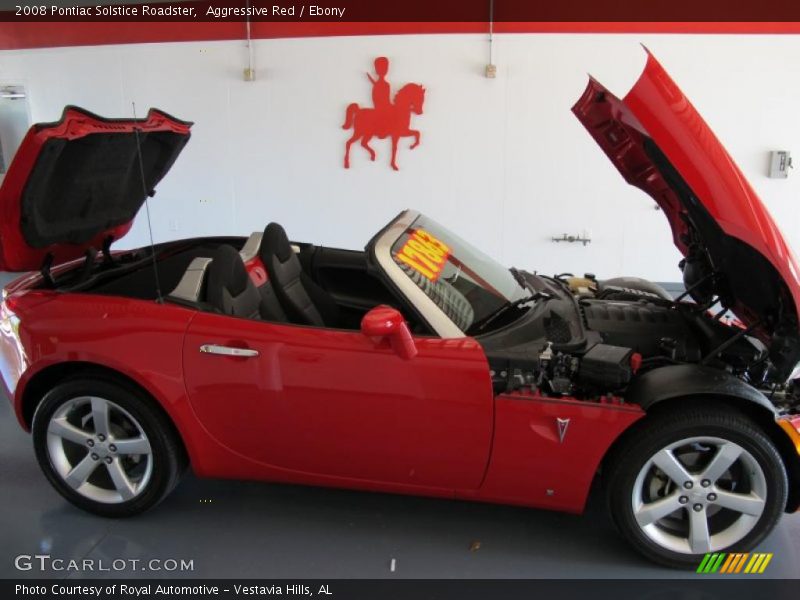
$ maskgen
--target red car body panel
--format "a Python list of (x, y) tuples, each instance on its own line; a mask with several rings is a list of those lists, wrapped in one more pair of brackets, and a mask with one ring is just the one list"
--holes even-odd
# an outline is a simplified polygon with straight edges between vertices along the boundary
[[(444, 340), (436, 338), (416, 338), (418, 353), (412, 361), (401, 358), (385, 341), (377, 342), (357, 331), (335, 330), (232, 319), (223, 315), (204, 313), (194, 317), (185, 339), (184, 364), (187, 391), (198, 419), (213, 438), (233, 452), (264, 465), (294, 472), (406, 485), (474, 489), (480, 486), (488, 462), (492, 431), (493, 395), (487, 362), (481, 347), (474, 339)], [(259, 357), (243, 358), (200, 353), (204, 343), (258, 350)]]
[[(545, 397), (533, 392), (517, 392), (497, 396), (495, 406), (495, 430), (491, 461), (486, 478), (481, 488), (472, 498), (484, 501), (491, 501), (578, 513), (583, 511), (592, 482), (602, 459), (612, 444), (622, 432), (646, 414), (639, 406), (608, 402), (594, 403), (568, 398)], [(559, 430), (559, 419), (563, 429)]]
[[(20, 423), (28, 430), (30, 424), (23, 407), (24, 394), (27, 384), (37, 375), (49, 367), (60, 365), (78, 367), (79, 363), (96, 365), (116, 371), (131, 379), (156, 399), (176, 425), (191, 453), (196, 436), (186, 415), (191, 415), (185, 393), (181, 355), (184, 333), (195, 312), (176, 306), (117, 297), (43, 291), (30, 291), (26, 293), (12, 292), (4, 303), (2, 357), (2, 375)], [(10, 327), (6, 325), (7, 319), (15, 324)], [(8, 348), (16, 348), (12, 354)]]
[[(528, 394), (494, 396), (485, 355), (475, 339), (414, 338), (419, 352), (412, 360), (401, 359), (386, 341), (376, 341), (358, 332), (256, 322), (146, 301), (88, 294), (14, 290), (13, 284), (2, 310), (0, 365), (19, 423), (27, 430), (30, 424), (22, 402), (27, 384), (50, 366), (98, 365), (127, 376), (159, 402), (175, 425), (187, 449), (193, 469), (199, 476), (272, 481), (514, 504), (576, 512), (583, 510), (595, 470), (614, 439), (644, 413), (637, 407), (550, 399)], [(211, 342), (259, 349), (258, 360), (202, 354), (198, 347)], [(561, 443), (555, 418), (570, 419), (569, 432)]]
[[(670, 187), (643, 148), (643, 140), (649, 136), (679, 173), (713, 219), (726, 234), (744, 242), (765, 257), (781, 277), (793, 299), (795, 316), (800, 308), (800, 268), (797, 260), (770, 214), (731, 157), (694, 107), (656, 59), (649, 53), (643, 74), (622, 101), (593, 79), (572, 110), (629, 183), (644, 190), (660, 205), (669, 221), (676, 247), (686, 256), (688, 250), (685, 240), (687, 225), (681, 216), (685, 210), (676, 191)], [(746, 325), (751, 325), (760, 317), (749, 308), (740, 304), (733, 309)]]

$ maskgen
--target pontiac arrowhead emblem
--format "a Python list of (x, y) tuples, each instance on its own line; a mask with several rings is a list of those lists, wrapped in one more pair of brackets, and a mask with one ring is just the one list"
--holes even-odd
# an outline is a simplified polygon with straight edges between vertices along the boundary
[(560, 443), (563, 443), (570, 423), (570, 418), (557, 418), (558, 433), (559, 437)]

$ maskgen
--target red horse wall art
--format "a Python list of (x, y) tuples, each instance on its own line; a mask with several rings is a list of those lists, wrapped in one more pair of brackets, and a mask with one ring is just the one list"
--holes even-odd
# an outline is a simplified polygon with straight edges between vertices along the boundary
[(351, 103), (347, 108), (343, 130), (353, 129), (352, 136), (347, 140), (344, 162), (344, 168), (350, 168), (350, 149), (353, 143), (360, 139), (361, 146), (366, 149), (372, 161), (376, 160), (376, 152), (369, 144), (373, 137), (384, 139), (390, 136), (392, 149), (390, 165), (395, 170), (399, 170), (397, 164), (397, 151), (399, 139), (403, 137), (413, 137), (414, 141), (408, 148), (413, 149), (420, 144), (420, 131), (410, 128), (411, 114), (422, 115), (425, 89), (422, 85), (414, 83), (405, 84), (395, 95), (392, 102), (390, 85), (386, 78), (389, 67), (389, 60), (385, 57), (377, 57), (374, 62), (376, 76), (366, 73), (373, 86), (372, 94), (373, 108), (361, 107), (356, 103)]

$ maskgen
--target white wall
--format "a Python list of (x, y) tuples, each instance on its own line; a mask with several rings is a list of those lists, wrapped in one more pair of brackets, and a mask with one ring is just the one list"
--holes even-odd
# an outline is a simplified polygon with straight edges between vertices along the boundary
[[(130, 115), (133, 100), (140, 116), (152, 105), (194, 122), (193, 139), (151, 203), (155, 240), (211, 234), (248, 233), (273, 220), (283, 223), (293, 239), (343, 247), (361, 248), (373, 232), (404, 207), (418, 207), (506, 263), (550, 273), (565, 271), (639, 275), (662, 281), (678, 280), (677, 251), (672, 248), (667, 223), (649, 198), (626, 184), (568, 110), (584, 88), (589, 71), (619, 95), (625, 94), (644, 64), (643, 42), (656, 54), (708, 121), (759, 192), (795, 248), (800, 248), (800, 171), (786, 180), (766, 179), (769, 149), (788, 149), (800, 156), (800, 80), (794, 74), (800, 58), (800, 36), (670, 35), (496, 35), (495, 44), (496, 80), (482, 77), (487, 51), (484, 35), (400, 36), (271, 40), (255, 41), (256, 82), (241, 81), (247, 55), (241, 42), (134, 45), (0, 52), (0, 82), (26, 85), (34, 121), (56, 120), (65, 104), (77, 104), (107, 117)], [(340, 129), (348, 102), (370, 102), (370, 86), (365, 74), (378, 54), (391, 58), (390, 80), (395, 88), (412, 81), (427, 87), (425, 114), (413, 120), (423, 135), (419, 149), (399, 152), (400, 173), (388, 168), (388, 141), (375, 141), (379, 161), (370, 165), (362, 148), (353, 146), (353, 166), (348, 172), (341, 167), (346, 132)], [(148, 242), (143, 210), (120, 248)], [(550, 236), (587, 231), (594, 241), (588, 246), (551, 243)]]

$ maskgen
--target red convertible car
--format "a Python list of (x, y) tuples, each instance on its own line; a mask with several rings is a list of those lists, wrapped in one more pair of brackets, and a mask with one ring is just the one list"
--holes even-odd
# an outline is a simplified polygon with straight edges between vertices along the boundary
[(611, 515), (623, 536), (649, 558), (670, 566), (695, 566), (703, 553), (749, 549), (763, 540), (783, 515), (800, 505), (800, 393), (792, 378), (800, 356), (800, 269), (774, 221), (712, 132), (652, 55), (637, 83), (622, 101), (592, 79), (572, 111), (627, 181), (648, 193), (662, 209), (672, 230), (686, 291), (678, 299), (644, 279), (550, 276), (504, 267), (418, 211), (404, 211), (373, 237), (363, 252), (292, 242), (275, 222), (249, 237), (192, 238), (129, 251), (111, 250), (189, 139), (191, 125), (154, 109), (142, 120), (109, 120), (69, 107), (59, 122), (33, 126), (22, 144), (0, 190), (0, 270), (30, 272), (5, 287), (0, 316), (0, 372), (21, 427), (31, 431), (40, 468), (58, 492), (79, 507), (104, 516), (129, 516), (153, 507), (171, 491), (188, 464), (201, 477), (254, 479), (522, 505), (580, 513), (596, 478), (604, 487)]

